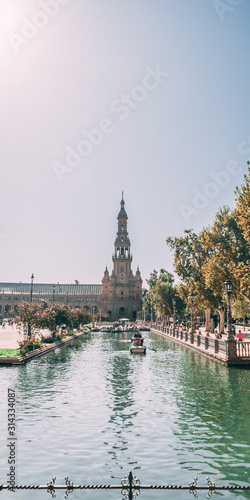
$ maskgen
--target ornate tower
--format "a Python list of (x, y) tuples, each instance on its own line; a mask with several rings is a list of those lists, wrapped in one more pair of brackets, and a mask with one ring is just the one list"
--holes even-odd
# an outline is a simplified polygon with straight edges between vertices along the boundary
[(115, 250), (112, 258), (114, 265), (112, 276), (114, 276), (121, 281), (132, 273), (131, 268), (132, 256), (130, 253), (130, 241), (128, 236), (127, 227), (127, 214), (124, 208), (125, 203), (123, 197), (123, 191), (122, 194), (121, 207), (117, 217), (118, 223), (118, 228), (117, 235), (115, 241)]
[(108, 313), (112, 320), (116, 320), (120, 318), (125, 317), (131, 320), (135, 320), (137, 311), (140, 311), (142, 307), (142, 281), (139, 268), (137, 269), (135, 277), (131, 269), (132, 257), (130, 247), (130, 241), (128, 236), (127, 225), (128, 218), (124, 206), (125, 204), (122, 193), (121, 207), (117, 217), (118, 225), (114, 247), (114, 253), (112, 257), (113, 263), (113, 270), (110, 277), (107, 268), (106, 268), (102, 282), (102, 295), (105, 302), (105, 311)]

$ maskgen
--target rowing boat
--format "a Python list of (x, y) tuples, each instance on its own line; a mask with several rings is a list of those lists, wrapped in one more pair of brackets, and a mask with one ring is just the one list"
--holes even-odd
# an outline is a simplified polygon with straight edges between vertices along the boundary
[(133, 354), (145, 354), (146, 352), (146, 347), (144, 346), (132, 346), (134, 345), (130, 346), (130, 352)]

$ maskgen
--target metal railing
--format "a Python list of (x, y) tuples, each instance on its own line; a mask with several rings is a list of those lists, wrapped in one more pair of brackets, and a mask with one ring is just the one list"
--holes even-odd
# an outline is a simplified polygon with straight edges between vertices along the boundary
[(232, 352), (235, 357), (244, 358), (250, 358), (250, 342), (241, 342), (234, 340), (229, 342), (227, 339), (218, 339), (211, 337), (207, 335), (203, 335), (196, 332), (192, 333), (189, 331), (181, 328), (179, 329), (160, 325), (153, 325), (152, 329), (157, 331), (170, 337), (177, 339), (177, 340), (187, 344), (191, 344), (195, 346), (199, 349), (205, 351), (209, 351), (210, 354), (216, 354), (226, 359), (230, 357)]
[(198, 486), (196, 477), (187, 485), (166, 484), (160, 485), (141, 485), (139, 479), (130, 471), (128, 475), (122, 479), (120, 485), (98, 485), (100, 484), (92, 485), (85, 484), (81, 485), (74, 485), (66, 476), (64, 485), (56, 485), (55, 482), (56, 478), (54, 477), (45, 485), (16, 485), (12, 486), (0, 484), (0, 491), (5, 490), (13, 491), (20, 490), (35, 490), (33, 491), (45, 490), (52, 495), (52, 499), (56, 497), (56, 490), (65, 490), (65, 498), (67, 498), (69, 494), (75, 490), (120, 490), (123, 497), (127, 500), (133, 500), (140, 494), (141, 490), (168, 490), (177, 491), (181, 490), (184, 491), (186, 490), (193, 494), (195, 499), (197, 499), (198, 495), (197, 491), (207, 491), (207, 498), (210, 499), (213, 492), (222, 491), (250, 491), (250, 485), (215, 485), (207, 476), (207, 485)]

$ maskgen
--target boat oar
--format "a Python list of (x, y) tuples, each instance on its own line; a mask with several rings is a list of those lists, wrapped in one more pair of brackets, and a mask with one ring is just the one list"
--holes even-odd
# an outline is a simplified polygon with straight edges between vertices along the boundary
[(153, 348), (151, 348), (147, 346), (146, 347), (146, 348), (151, 350), (155, 352), (157, 352), (157, 350)]

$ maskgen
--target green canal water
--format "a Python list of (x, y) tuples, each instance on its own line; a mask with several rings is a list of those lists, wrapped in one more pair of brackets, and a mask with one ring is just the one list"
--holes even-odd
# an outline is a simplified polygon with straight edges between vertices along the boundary
[[(85, 336), (74, 344), (62, 348), (20, 367), (0, 367), (1, 400), (0, 404), (1, 454), (0, 483), (6, 484), (9, 470), (7, 440), (7, 387), (16, 390), (17, 446), (17, 483), (22, 484), (45, 484), (55, 475), (57, 484), (64, 484), (65, 475), (76, 484), (120, 484), (121, 479), (131, 471), (144, 484), (189, 484), (197, 475), (199, 485), (206, 485), (206, 475), (217, 484), (250, 484), (250, 370), (242, 368), (229, 368), (173, 342), (146, 331), (146, 344), (149, 348), (145, 356), (129, 355), (129, 334), (108, 334), (98, 333)], [(118, 500), (123, 498), (120, 491), (75, 491), (69, 497), (73, 499), (97, 499)], [(141, 491), (140, 498), (156, 500), (193, 498), (188, 492), (168, 491)], [(19, 499), (41, 499), (51, 498), (47, 492), (0, 491), (0, 500)], [(222, 492), (222, 498), (250, 498), (250, 492), (239, 493)], [(56, 491), (56, 499), (64, 499), (64, 491)], [(206, 498), (206, 492), (199, 492), (199, 499)]]

